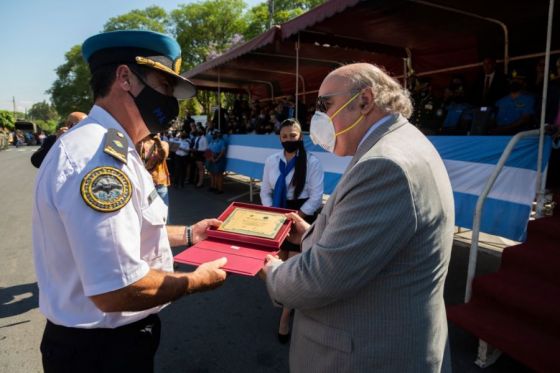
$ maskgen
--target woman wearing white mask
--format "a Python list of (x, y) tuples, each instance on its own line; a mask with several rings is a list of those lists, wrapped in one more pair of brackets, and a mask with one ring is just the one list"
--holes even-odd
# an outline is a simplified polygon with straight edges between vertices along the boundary
[[(268, 157), (265, 162), (260, 194), (262, 205), (297, 210), (298, 214), (311, 223), (315, 217), (322, 204), (324, 172), (320, 161), (313, 155), (306, 152), (304, 147), (302, 130), (298, 121), (294, 119), (287, 119), (281, 123), (279, 137), (284, 150)], [(278, 335), (280, 342), (285, 343), (289, 340), (290, 332), (290, 309), (284, 308), (281, 318)], [(280, 257), (285, 260), (299, 253), (301, 248), (286, 241), (281, 248)]]

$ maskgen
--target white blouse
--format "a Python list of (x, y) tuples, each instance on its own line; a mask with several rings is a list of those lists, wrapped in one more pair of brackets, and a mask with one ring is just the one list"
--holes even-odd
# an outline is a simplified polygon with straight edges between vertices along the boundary
[[(297, 199), (308, 199), (300, 209), (305, 215), (312, 215), (321, 207), (324, 188), (323, 184), (324, 174), (322, 166), (318, 158), (307, 152), (307, 162), (306, 181), (303, 189)], [(268, 157), (265, 162), (260, 194), (262, 205), (267, 206), (272, 206), (274, 190), (277, 180), (280, 175), (279, 166), (280, 160), (286, 161), (283, 150)], [(286, 178), (287, 194), (287, 200), (294, 200), (294, 188), (291, 184), (295, 169), (291, 169)]]

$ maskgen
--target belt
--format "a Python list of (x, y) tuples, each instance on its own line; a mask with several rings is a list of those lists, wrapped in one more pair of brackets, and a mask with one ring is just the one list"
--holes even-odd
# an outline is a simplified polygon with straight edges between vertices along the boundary
[(112, 336), (123, 335), (137, 331), (159, 322), (159, 316), (156, 314), (151, 314), (145, 318), (132, 323), (115, 328), (80, 328), (68, 327), (55, 324), (48, 320), (44, 331), (59, 338), (76, 338), (104, 336)]

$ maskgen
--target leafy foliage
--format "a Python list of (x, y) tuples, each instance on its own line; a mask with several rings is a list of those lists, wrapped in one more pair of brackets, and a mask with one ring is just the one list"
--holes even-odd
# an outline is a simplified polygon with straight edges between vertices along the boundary
[(0, 110), (0, 128), (3, 127), (12, 130), (14, 129), (15, 121), (11, 112), (4, 110)]
[(55, 133), (58, 122), (54, 119), (46, 120), (42, 120), (38, 119), (40, 120), (35, 120), (35, 122), (39, 128), (43, 131), (48, 134), (52, 134)]
[(234, 40), (242, 34), (246, 26), (244, 19), (242, 15), (245, 5), (242, 0), (214, 0), (182, 5), (171, 13), (171, 18), (174, 25), (174, 34), (182, 49), (183, 67), (189, 69), (207, 60), (210, 55), (223, 52), (229, 48)]
[[(316, 6), (321, 4), (326, 0), (274, 0), (274, 14), (272, 24), (281, 24), (306, 12)], [(246, 40), (248, 40), (255, 37), (269, 29), (270, 19), (270, 11), (268, 3), (262, 3), (255, 6), (248, 11), (246, 15), (247, 28), (243, 34)]]
[(105, 32), (111, 31), (136, 29), (149, 30), (157, 32), (165, 33), (169, 25), (169, 18), (166, 12), (163, 8), (156, 6), (152, 6), (142, 10), (134, 10), (125, 14), (111, 18), (105, 23), (104, 28)]
[(92, 95), (89, 86), (90, 75), (89, 68), (83, 59), (81, 53), (81, 45), (75, 45), (65, 56), (66, 62), (56, 69), (57, 79), (53, 84), (51, 88), (47, 91), (51, 96), (53, 104), (57, 112), (64, 117), (74, 111), (88, 112), (93, 103)]
[(55, 108), (51, 105), (45, 101), (39, 102), (32, 105), (28, 112), (28, 117), (35, 120), (40, 120), (44, 121), (55, 120), (58, 118), (58, 114)]
[[(205, 61), (215, 58), (229, 49), (267, 30), (270, 22), (268, 4), (264, 2), (246, 11), (246, 4), (241, 0), (202, 0), (197, 2), (182, 5), (168, 14), (162, 7), (152, 6), (142, 10), (134, 10), (125, 14), (111, 18), (105, 23), (103, 32), (128, 29), (145, 29), (174, 35), (182, 48), (183, 70), (188, 70)], [(90, 73), (87, 65), (82, 58), (80, 46), (76, 45), (65, 55), (66, 59), (65, 63), (56, 69), (57, 79), (49, 90), (54, 107), (62, 117), (73, 111), (87, 112), (93, 103), (89, 85)], [(274, 24), (282, 23), (307, 11), (315, 6), (324, 2), (324, 0), (275, 0)], [(201, 109), (206, 112), (217, 103), (215, 92), (199, 92), (195, 99), (181, 105), (182, 114), (187, 107), (192, 114), (199, 113)]]

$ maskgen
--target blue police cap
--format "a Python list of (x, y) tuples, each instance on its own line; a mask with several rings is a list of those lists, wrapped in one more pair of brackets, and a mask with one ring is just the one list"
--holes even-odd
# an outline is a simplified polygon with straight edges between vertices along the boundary
[(133, 63), (157, 70), (173, 77), (177, 82), (174, 92), (174, 96), (179, 99), (191, 98), (196, 92), (194, 85), (187, 79), (179, 75), (181, 64), (181, 50), (179, 45), (173, 38), (160, 33), (142, 30), (124, 30), (97, 34), (87, 39), (82, 46), (82, 55), (89, 65), (92, 72), (102, 66), (113, 64), (128, 64)]

